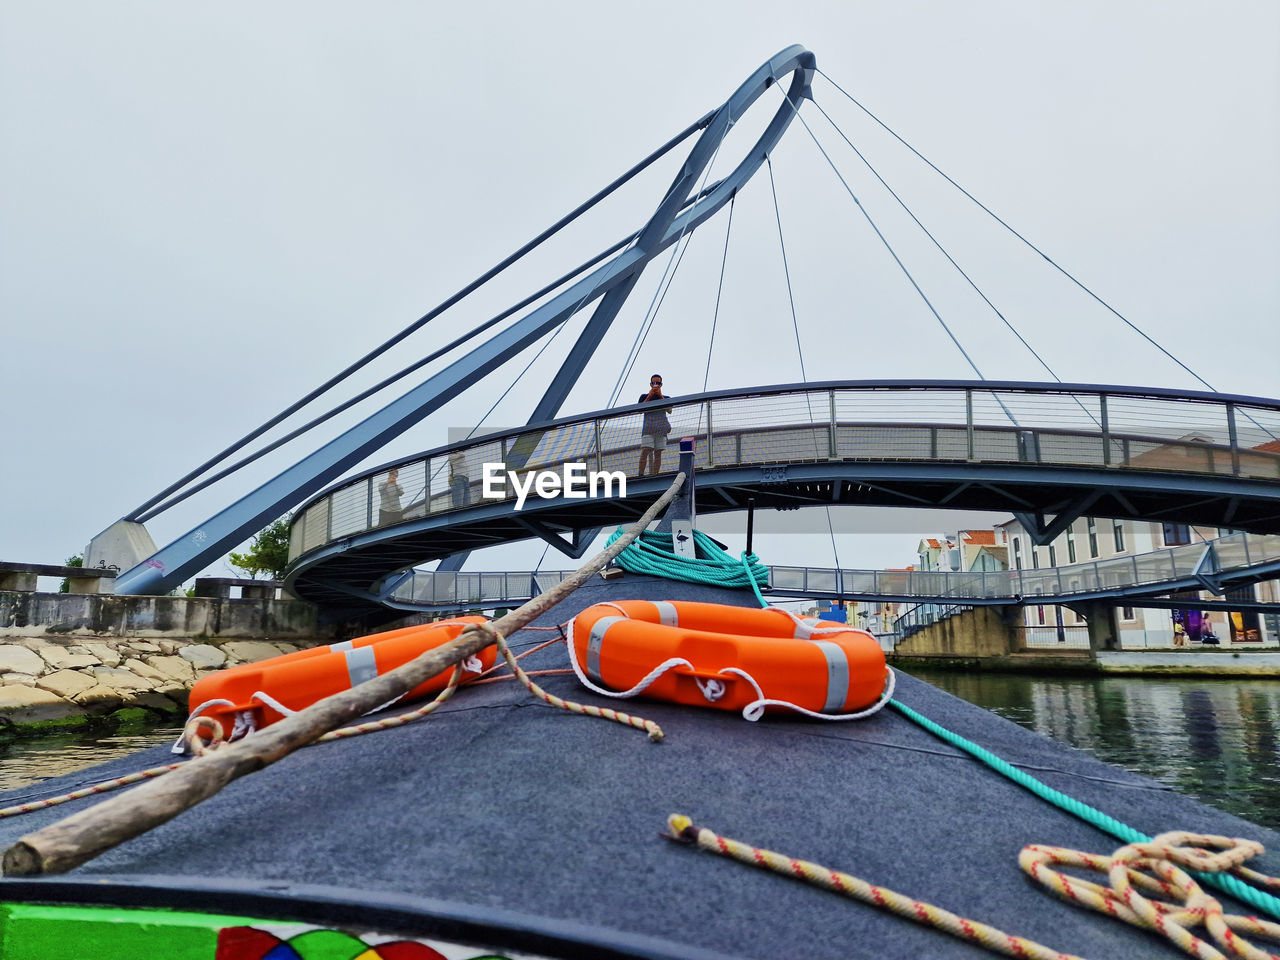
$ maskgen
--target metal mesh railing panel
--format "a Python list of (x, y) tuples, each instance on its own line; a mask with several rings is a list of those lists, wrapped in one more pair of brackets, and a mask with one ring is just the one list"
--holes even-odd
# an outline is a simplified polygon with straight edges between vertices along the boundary
[(1235, 425), (1238, 444), (1244, 450), (1259, 449), (1280, 455), (1280, 410), (1239, 405), (1235, 407)]
[(337, 490), (330, 496), (331, 506), (330, 532), (333, 539), (345, 537), (368, 529), (370, 517), (370, 481), (364, 480), (354, 485)]
[(771, 568), (770, 585), (775, 591), (794, 590), (805, 590), (805, 568), (798, 567), (775, 566)]
[(1039, 462), (1046, 463), (1085, 466), (1102, 466), (1104, 462), (1103, 455), (1104, 445), (1101, 436), (1041, 433), (1035, 438)]
[(293, 561), (304, 552), (304, 532), (305, 526), (302, 515), (298, 515), (293, 518), (290, 529), (289, 546), (289, 562)]
[(817, 592), (835, 593), (839, 590), (838, 571), (830, 568), (808, 567), (806, 571), (806, 590)]
[(836, 419), (842, 423), (911, 423), (916, 422), (958, 425), (966, 424), (966, 403), (964, 390), (881, 390), (859, 391), (836, 389), (835, 394)]
[(308, 508), (303, 515), (304, 528), (303, 541), (303, 553), (324, 545), (328, 540), (329, 497), (318, 501)]
[(938, 454), (938, 428), (903, 426), (841, 426), (837, 427), (837, 456), (844, 459), (867, 460), (893, 460), (898, 459), (921, 460), (936, 458)]
[[(1064, 596), (1159, 583), (1191, 576), (1209, 543), (1200, 542), (1156, 551), (1039, 570), (970, 572), (870, 570), (793, 566), (775, 566), (770, 568), (770, 584), (777, 593), (815, 593), (904, 597), (935, 597), (950, 600), (997, 599), (1019, 595), (1026, 598)], [(519, 602), (570, 577), (572, 571), (545, 570), (534, 572), (517, 571), (452, 573), (419, 571), (395, 592), (397, 599), (431, 603)], [(1223, 570), (1243, 569), (1267, 561), (1280, 560), (1280, 535), (1261, 536), (1239, 533), (1211, 540)], [(950, 608), (937, 603), (924, 603), (913, 616), (927, 618)], [(305, 524), (297, 524), (294, 531), (301, 531)], [(326, 522), (323, 513), (316, 522)]]
[(1172, 440), (1196, 438), (1209, 442), (1228, 443), (1228, 425), (1225, 405), (1218, 403), (1184, 400), (1169, 398), (1112, 396), (1107, 399), (1108, 426), (1111, 433), (1128, 434)]
[(1241, 474), (1245, 476), (1268, 480), (1275, 480), (1280, 479), (1280, 455), (1275, 454), (1251, 452), (1241, 452), (1240, 457)]
[(973, 459), (981, 461), (1006, 462), (1017, 462), (1026, 459), (1021, 450), (1018, 434), (1005, 430), (996, 431), (977, 428), (973, 434)]
[(974, 391), (974, 421), (976, 425), (1013, 426), (1020, 429), (1044, 429), (1094, 433), (1101, 433), (1101, 398), (1096, 395), (1069, 393), (1046, 393), (1015, 391)]
[(1176, 567), (1167, 551), (1158, 551), (1134, 556), (1135, 583), (1141, 584), (1159, 582), (1174, 578), (1177, 574)]
[(714, 428), (717, 433), (738, 430), (746, 430), (783, 425), (828, 423), (830, 419), (829, 395), (824, 391), (804, 391), (764, 397), (746, 397), (717, 400), (713, 407)]
[(875, 594), (881, 592), (879, 572), (875, 571), (842, 569), (840, 573), (843, 589), (849, 594)]
[(759, 429), (741, 435), (742, 462), (755, 464), (786, 463), (801, 461), (824, 460), (828, 458), (829, 443), (827, 427), (802, 427)]

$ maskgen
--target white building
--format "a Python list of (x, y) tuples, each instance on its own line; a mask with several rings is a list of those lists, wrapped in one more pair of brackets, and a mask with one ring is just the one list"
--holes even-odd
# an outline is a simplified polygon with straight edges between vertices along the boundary
[[(1178, 546), (1210, 541), (1228, 532), (1211, 527), (1198, 527), (1182, 524), (1080, 517), (1048, 545), (1037, 547), (1016, 518), (996, 527), (1007, 537), (1009, 566), (1011, 571), (1060, 569), (1123, 556), (1136, 556)], [(1182, 623), (1194, 647), (1207, 632), (1219, 638), (1220, 647), (1280, 646), (1280, 614), (1251, 611), (1203, 611), (1197, 601), (1204, 599), (1277, 600), (1277, 583), (1273, 581), (1229, 591), (1224, 599), (1202, 591), (1186, 591), (1187, 606), (1176, 610), (1126, 605), (1117, 607), (1117, 624), (1122, 648), (1173, 647), (1175, 623)], [(1028, 642), (1039, 644), (1067, 639), (1078, 640), (1085, 634), (1084, 621), (1066, 607), (1046, 604), (1028, 606), (1023, 610)]]

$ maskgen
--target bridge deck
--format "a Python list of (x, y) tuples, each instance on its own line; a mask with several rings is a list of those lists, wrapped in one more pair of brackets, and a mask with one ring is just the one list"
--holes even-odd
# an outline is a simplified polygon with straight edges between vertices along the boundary
[[(699, 395), (667, 405), (672, 437), (695, 437), (699, 512), (739, 510), (751, 496), (758, 506), (784, 509), (835, 504), (908, 506), (1168, 520), (1271, 533), (1280, 525), (1280, 402), (1222, 395), (1075, 385), (906, 382), (793, 385)], [(483, 499), (483, 465), (496, 464), (518, 472), (562, 469), (566, 463), (585, 463), (587, 470), (635, 472), (645, 409), (635, 405), (451, 445), (372, 471), (320, 494), (297, 512), (292, 526), (290, 584), (295, 593), (325, 605), (366, 604), (377, 599), (373, 586), (395, 571), (455, 552), (547, 533), (614, 525), (637, 516), (667, 484), (661, 477), (629, 480), (626, 498), (530, 499), (517, 511), (514, 493)], [(392, 468), (398, 471), (397, 489), (385, 486)], [(662, 464), (667, 473), (675, 467), (674, 452)]]

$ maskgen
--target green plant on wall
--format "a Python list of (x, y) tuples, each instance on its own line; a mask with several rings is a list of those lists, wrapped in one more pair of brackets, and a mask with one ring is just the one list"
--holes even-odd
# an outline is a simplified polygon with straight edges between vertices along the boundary
[(290, 523), (290, 516), (285, 516), (274, 522), (255, 535), (248, 550), (243, 553), (229, 553), (229, 560), (233, 566), (248, 573), (250, 577), (257, 578), (260, 573), (265, 573), (269, 579), (281, 579), (288, 562)]
[[(83, 567), (83, 557), (80, 555), (73, 555), (65, 560), (65, 566), (70, 567)], [(68, 593), (70, 588), (69, 580), (63, 577), (59, 589), (59, 593)]]

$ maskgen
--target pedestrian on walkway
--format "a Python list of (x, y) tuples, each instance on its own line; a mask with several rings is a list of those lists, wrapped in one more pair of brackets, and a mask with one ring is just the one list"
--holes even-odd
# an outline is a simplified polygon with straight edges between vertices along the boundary
[[(650, 412), (646, 412), (643, 417), (638, 476), (645, 476), (646, 464), (651, 464), (650, 475), (655, 475), (660, 471), (663, 452), (667, 444), (667, 437), (671, 430), (671, 424), (664, 410), (657, 410)], [(662, 392), (663, 381), (661, 375), (655, 374), (651, 377), (649, 393), (640, 396), (638, 403), (657, 402), (668, 399)]]

